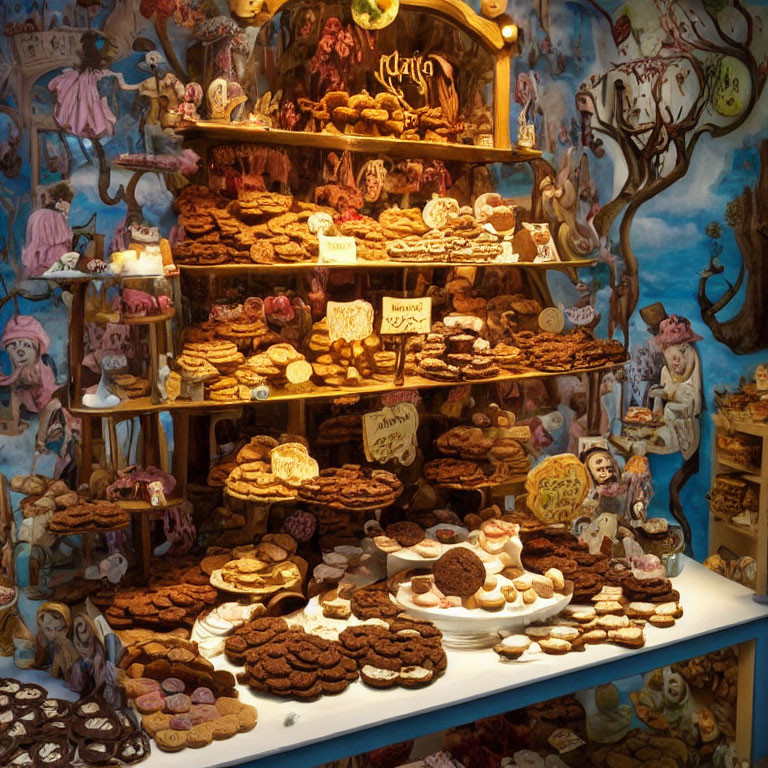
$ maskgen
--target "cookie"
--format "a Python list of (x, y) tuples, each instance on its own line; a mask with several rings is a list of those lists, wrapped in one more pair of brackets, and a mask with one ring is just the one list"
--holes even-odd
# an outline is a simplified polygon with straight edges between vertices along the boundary
[(425, 538), (425, 531), (416, 523), (405, 521), (389, 524), (385, 530), (386, 536), (395, 540), (401, 547), (408, 547), (416, 545)]
[(222, 740), (230, 738), (238, 733), (240, 726), (237, 715), (233, 714), (221, 716), (219, 719), (210, 723), (214, 740)]
[(186, 746), (193, 748), (201, 748), (207, 746), (213, 742), (213, 726), (209, 723), (200, 723), (192, 727), (187, 733)]
[(442, 555), (435, 563), (433, 571), (437, 588), (446, 595), (453, 595), (461, 597), (469, 597), (479, 590), (484, 584), (486, 577), (485, 567), (477, 555), (466, 547), (455, 547)]
[(170, 727), (171, 716), (160, 711), (155, 712), (142, 716), (141, 721), (143, 729), (147, 732), (150, 737), (154, 738), (158, 731), (169, 729)]
[(157, 732), (155, 735), (155, 743), (160, 750), (167, 752), (174, 752), (181, 751), (187, 744), (187, 731), (166, 729)]

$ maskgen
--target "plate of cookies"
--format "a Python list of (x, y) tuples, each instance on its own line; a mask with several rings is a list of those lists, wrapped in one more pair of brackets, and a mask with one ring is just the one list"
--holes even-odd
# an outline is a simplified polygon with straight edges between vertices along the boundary
[(290, 590), (300, 586), (302, 579), (301, 572), (296, 564), (288, 560), (277, 563), (269, 563), (255, 558), (245, 557), (227, 562), (223, 567), (212, 572), (210, 578), (211, 585), (220, 590), (236, 594), (244, 594), (261, 597), (271, 595), (282, 590)]
[(471, 547), (458, 545), (448, 549), (433, 565), (431, 573), (415, 575), (400, 584), (396, 599), (410, 616), (431, 622), (443, 632), (445, 645), (458, 648), (473, 648), (490, 647), (496, 643), (500, 631), (513, 632), (522, 631), (528, 624), (545, 620), (561, 612), (572, 599), (572, 586), (566, 583), (562, 573), (556, 569), (549, 570), (546, 575), (529, 573), (515, 566), (507, 566), (495, 574)]

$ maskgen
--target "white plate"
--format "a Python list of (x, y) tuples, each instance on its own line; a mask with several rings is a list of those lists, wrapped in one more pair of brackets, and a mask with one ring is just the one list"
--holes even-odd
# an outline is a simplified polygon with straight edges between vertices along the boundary
[[(426, 608), (413, 603), (413, 593), (410, 587), (410, 582), (406, 582), (399, 587), (396, 599), (411, 617), (431, 621), (443, 634), (443, 644), (449, 648), (481, 648), (493, 646), (499, 640), (498, 632), (502, 630), (514, 633), (522, 632), (525, 627), (535, 622), (545, 620), (561, 612), (571, 600), (571, 595), (564, 595), (557, 593), (550, 599), (539, 598), (530, 606), (523, 605), (520, 594), (516, 603), (507, 605), (498, 611), (490, 611), (482, 609), (468, 609), (463, 607), (447, 608)], [(511, 584), (510, 580), (498, 574), (497, 578), (502, 585)]]

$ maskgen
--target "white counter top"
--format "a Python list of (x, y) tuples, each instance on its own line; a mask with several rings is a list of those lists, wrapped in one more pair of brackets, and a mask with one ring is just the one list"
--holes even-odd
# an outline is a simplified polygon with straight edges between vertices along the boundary
[[(571, 674), (618, 660), (637, 659), (636, 672), (648, 671), (649, 667), (642, 657), (646, 653), (756, 620), (768, 618), (768, 606), (754, 603), (751, 591), (712, 572), (688, 558), (683, 573), (673, 581), (679, 591), (685, 614), (672, 629), (646, 628), (647, 645), (641, 650), (630, 650), (611, 645), (588, 646), (587, 651), (559, 656), (541, 654), (526, 662), (503, 663), (492, 650), (448, 651), (448, 667), (444, 676), (425, 689), (373, 690), (357, 680), (340, 695), (326, 697), (307, 703), (254, 694), (241, 686), (241, 699), (258, 707), (259, 721), (255, 730), (223, 742), (215, 742), (206, 748), (167, 754), (153, 748), (153, 754), (141, 765), (147, 768), (222, 768), (363, 730), (371, 726), (385, 724), (520, 688), (556, 677)], [(0, 674), (31, 679), (47, 686), (53, 695), (62, 695), (63, 687), (44, 673), (20, 673), (9, 659), (0, 660)], [(213, 661), (216, 666), (238, 672), (222, 655)], [(292, 712), (299, 714), (295, 724), (289, 727), (283, 725), (286, 715)], [(393, 725), (390, 743), (406, 737)], [(511, 698), (509, 708), (516, 707)], [(301, 762), (308, 768), (312, 762)]]

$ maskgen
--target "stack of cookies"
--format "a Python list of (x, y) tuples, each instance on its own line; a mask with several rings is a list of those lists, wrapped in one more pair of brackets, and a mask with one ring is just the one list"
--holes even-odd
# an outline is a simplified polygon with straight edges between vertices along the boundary
[[(430, 379), (448, 381), (479, 380), (496, 376), (501, 372), (490, 355), (490, 345), (476, 333), (470, 330), (461, 328), (450, 328), (442, 323), (435, 323), (430, 334), (425, 337), (414, 337), (408, 340), (407, 351), (413, 356), (406, 359), (406, 372), (413, 372)], [(413, 369), (409, 370), (408, 363), (412, 360)]]
[(296, 489), (292, 488), (271, 472), (270, 464), (263, 461), (254, 461), (240, 464), (230, 473), (225, 482), (226, 489), (229, 495), (242, 500), (263, 503), (275, 501), (288, 501), (296, 498), (297, 494)]
[(245, 654), (245, 671), (238, 676), (239, 681), (255, 690), (306, 701), (312, 700), (324, 695), (340, 693), (358, 678), (358, 665), (341, 643), (316, 636), (295, 628), (286, 631), (254, 630), (258, 637), (248, 637), (255, 642)]
[(321, 470), (319, 477), (303, 482), (299, 489), (299, 498), (306, 501), (331, 507), (357, 509), (386, 507), (394, 503), (402, 491), (403, 485), (394, 474), (384, 470), (369, 469), (353, 464), (346, 464), (339, 468), (332, 468)]
[(49, 531), (58, 535), (72, 535), (87, 532), (116, 530), (127, 526), (130, 522), (130, 514), (119, 505), (104, 501), (83, 501), (66, 508), (57, 510), (49, 520), (47, 526)]
[(627, 356), (622, 343), (614, 339), (596, 339), (591, 332), (583, 328), (577, 328), (562, 334), (543, 332), (523, 331), (511, 334), (511, 343), (522, 351), (526, 367), (542, 371), (567, 371), (577, 368), (587, 368), (623, 362)]
[(270, 346), (264, 351), (249, 357), (235, 372), (235, 376), (238, 382), (250, 388), (257, 386), (263, 381), (267, 381), (271, 386), (284, 387), (293, 379), (302, 378), (301, 374), (297, 377), (296, 364), (303, 364), (307, 370), (303, 374), (306, 381), (311, 375), (312, 371), (304, 356), (289, 343), (278, 343)]
[(356, 242), (356, 252), (358, 257), (366, 261), (381, 261), (387, 259), (386, 235), (380, 223), (368, 216), (363, 216), (359, 218), (355, 217), (339, 223), (338, 227), (339, 233), (343, 236), (355, 237)]
[(375, 619), (356, 626), (351, 626), (340, 632), (339, 641), (350, 656), (356, 660), (362, 681), (371, 687), (384, 689), (399, 686), (410, 688), (426, 686), (443, 674), (447, 666), (447, 658), (441, 643), (442, 633), (430, 623), (406, 618), (393, 618), (385, 620)]
[(319, 240), (307, 227), (307, 220), (312, 213), (330, 210), (310, 203), (295, 201), (292, 196), (273, 192), (241, 189), (236, 200), (230, 202), (209, 190), (198, 187), (187, 187), (173, 202), (187, 238), (174, 248), (174, 258), (181, 264), (215, 265), (228, 263), (289, 264), (318, 258)]
[(138, 627), (144, 627), (160, 630), (169, 630), (179, 627), (192, 627), (199, 613), (207, 607), (215, 604), (218, 597), (216, 590), (209, 586), (183, 583), (168, 587), (126, 589), (116, 592), (105, 612), (107, 620), (114, 629), (124, 629)]
[(126, 373), (110, 375), (111, 382), (114, 386), (115, 393), (122, 398), (133, 399), (143, 397), (148, 394), (150, 387), (150, 382), (145, 378)]

